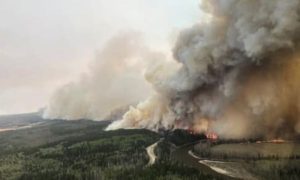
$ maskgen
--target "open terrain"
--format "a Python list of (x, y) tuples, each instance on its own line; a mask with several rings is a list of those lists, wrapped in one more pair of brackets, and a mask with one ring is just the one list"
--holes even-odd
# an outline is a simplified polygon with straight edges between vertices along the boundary
[(300, 143), (289, 142), (279, 143), (269, 143), (265, 142), (267, 143), (248, 143), (226, 144), (222, 144), (214, 146), (210, 149), (210, 152), (213, 157), (224, 156), (224, 155), (231, 158), (242, 158), (244, 159), (245, 157), (250, 158), (270, 158), (274, 157), (279, 158), (287, 158), (300, 157)]
[(216, 169), (224, 172), (224, 174), (235, 174), (242, 177), (244, 176), (244, 179), (276, 179), (280, 180), (285, 179), (289, 180), (292, 179), (299, 179), (300, 175), (300, 143), (295, 141), (296, 142), (289, 142), (273, 143), (269, 142), (257, 143), (218, 143), (202, 142), (191, 148), (196, 155), (200, 157), (200, 163), (205, 164), (213, 169)]
[(45, 120), (41, 118), (39, 113), (29, 113), (25, 114), (8, 115), (4, 115), (0, 116), (0, 132), (15, 130), (22, 129), (30, 128), (31, 127), (42, 123), (46, 121)]

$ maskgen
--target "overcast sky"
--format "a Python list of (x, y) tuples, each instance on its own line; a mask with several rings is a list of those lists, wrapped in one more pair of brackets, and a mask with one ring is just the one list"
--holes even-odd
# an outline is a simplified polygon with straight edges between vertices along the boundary
[(90, 61), (93, 60), (97, 50), (101, 48), (104, 42), (118, 32), (132, 30), (142, 32), (149, 44), (154, 47), (167, 47), (171, 37), (175, 32), (184, 27), (188, 27), (197, 21), (199, 17), (198, 10), (198, 0), (0, 0), (0, 114), (10, 114), (36, 111), (38, 109), (46, 105), (51, 93), (60, 86), (72, 80), (78, 78), (79, 74), (85, 71)]

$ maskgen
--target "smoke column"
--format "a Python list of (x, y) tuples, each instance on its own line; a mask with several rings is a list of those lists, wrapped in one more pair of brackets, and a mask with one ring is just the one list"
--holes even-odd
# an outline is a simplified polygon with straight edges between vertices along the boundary
[(142, 74), (144, 73), (146, 65), (148, 66), (148, 59), (153, 62), (157, 59), (162, 59), (161, 54), (152, 52), (144, 45), (142, 38), (137, 32), (128, 32), (126, 33), (122, 33), (108, 41), (102, 51), (98, 53), (94, 61), (91, 62), (88, 72), (83, 74), (80, 80), (67, 84), (56, 91), (50, 101), (44, 113), (44, 117), (50, 119), (56, 119), (56, 118), (69, 120), (80, 119), (85, 119), (102, 120), (111, 114), (110, 113), (116, 109), (121, 109), (131, 104), (135, 104), (150, 95), (151, 89), (144, 79)]
[(179, 36), (173, 50), (174, 62), (169, 65), (161, 65), (147, 70), (146, 79), (154, 86), (155, 94), (128, 111), (122, 119), (111, 124), (107, 129), (111, 130), (121, 128), (146, 128), (154, 130), (160, 129), (189, 128), (199, 132), (207, 132), (212, 131), (217, 133), (223, 138), (247, 138), (261, 136), (268, 138), (278, 137), (287, 138), (300, 134), (300, 79), (300, 69), (299, 40), (300, 26), (299, 22), (300, 0), (290, 0), (286, 1), (278, 0), (202, 0), (200, 8), (206, 15), (204, 20), (190, 28), (182, 31)]
[[(159, 53), (152, 52), (137, 38), (135, 33), (124, 34), (110, 40), (92, 64), (89, 73), (84, 75), (79, 81), (68, 84), (57, 91), (51, 100), (43, 116), (50, 118), (77, 119), (83, 118), (101, 119), (110, 113), (113, 109), (130, 104), (134, 104), (142, 99), (147, 99), (132, 107), (118, 120), (113, 122), (106, 130), (112, 130), (122, 128), (145, 128), (153, 130), (182, 128), (189, 129), (199, 132), (215, 132), (222, 138), (249, 138), (254, 137), (277, 138), (291, 138), (300, 134), (300, 56), (299, 52), (300, 16), (300, 0), (201, 0), (200, 9), (203, 13), (203, 19), (198, 23), (180, 33), (174, 46), (172, 62)], [(153, 90), (148, 89), (149, 84)]]

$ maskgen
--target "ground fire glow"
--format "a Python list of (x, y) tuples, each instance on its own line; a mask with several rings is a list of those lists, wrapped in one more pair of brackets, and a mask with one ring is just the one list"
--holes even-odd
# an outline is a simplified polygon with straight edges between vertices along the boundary
[[(263, 137), (263, 139), (272, 139), (280, 136), (285, 139), (293, 138), (300, 134), (300, 94), (300, 56), (299, 52), (300, 48), (300, 0), (294, 0), (285, 1), (279, 0), (245, 0), (241, 1), (231, 0), (203, 0), (200, 7), (204, 19), (191, 27), (181, 31), (178, 36), (172, 52), (172, 56), (158, 56), (142, 51), (141, 45), (134, 41), (134, 36), (127, 37), (113, 43), (119, 46), (109, 46), (103, 54), (108, 54), (116, 49), (128, 49), (129, 53), (124, 52), (125, 56), (134, 52), (144, 52), (131, 55), (137, 56), (141, 59), (163, 59), (150, 64), (144, 74), (146, 81), (152, 85), (153, 89), (152, 95), (127, 111), (124, 116), (111, 124), (106, 130), (113, 130), (123, 128), (144, 128), (156, 131), (160, 129), (170, 129), (195, 127), (195, 130), (203, 133), (216, 132), (221, 139), (238, 139)], [(102, 94), (100, 89), (91, 89), (98, 81), (91, 80), (92, 84), (85, 83), (86, 81), (66, 87), (57, 92), (46, 111), (46, 116), (52, 118), (68, 117), (85, 118), (80, 116), (86, 116), (92, 118), (105, 108), (99, 108), (99, 103), (93, 104), (98, 96), (105, 99), (105, 104), (113, 103), (108, 94)], [(96, 72), (97, 75), (104, 71), (108, 74), (100, 77), (111, 77), (106, 67), (111, 67), (109, 58), (105, 67), (101, 66)], [(85, 92), (79, 101), (73, 101), (74, 92)], [(125, 98), (124, 93), (120, 93), (124, 96), (116, 96), (114, 103), (118, 105), (117, 100)], [(120, 65), (112, 66), (119, 72)], [(65, 108), (66, 103), (73, 108)], [(102, 78), (103, 82), (108, 81)], [(111, 60), (120, 58), (119, 56)], [(137, 43), (128, 43), (132, 41)]]
[(206, 133), (207, 140), (208, 139), (214, 141), (218, 140), (218, 135), (216, 133), (210, 132), (211, 133)]

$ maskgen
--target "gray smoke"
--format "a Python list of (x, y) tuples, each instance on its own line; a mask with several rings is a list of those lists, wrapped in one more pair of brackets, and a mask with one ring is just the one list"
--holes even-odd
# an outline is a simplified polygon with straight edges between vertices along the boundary
[(206, 13), (205, 19), (192, 27), (181, 32), (173, 51), (175, 62), (167, 65), (163, 64), (151, 68), (146, 74), (146, 78), (153, 86), (156, 93), (143, 102), (129, 110), (122, 119), (111, 124), (107, 130), (122, 128), (146, 128), (154, 130), (161, 128), (190, 128), (199, 132), (216, 132), (223, 138), (244, 138), (261, 136), (268, 137), (280, 137), (285, 138), (300, 134), (300, 122), (299, 118), (300, 112), (300, 79), (299, 39), (300, 27), (299, 19), (300, 11), (300, 0), (206, 0), (202, 0), (200, 7), (202, 11)]
[(131, 104), (135, 104), (148, 96), (151, 92), (151, 87), (144, 81), (143, 74), (146, 66), (150, 63), (148, 60), (155, 61), (155, 59), (161, 59), (161, 54), (152, 52), (145, 46), (141, 37), (137, 32), (129, 32), (127, 33), (122, 33), (108, 41), (102, 51), (98, 53), (94, 61), (92, 61), (89, 67), (89, 72), (82, 74), (82, 75), (79, 81), (70, 83), (57, 90), (53, 96), (44, 114), (44, 117), (52, 119), (59, 118), (70, 120), (85, 118), (97, 120), (101, 120), (109, 115), (113, 111), (116, 109), (122, 108)]

